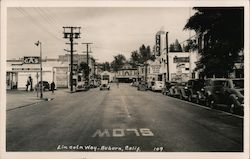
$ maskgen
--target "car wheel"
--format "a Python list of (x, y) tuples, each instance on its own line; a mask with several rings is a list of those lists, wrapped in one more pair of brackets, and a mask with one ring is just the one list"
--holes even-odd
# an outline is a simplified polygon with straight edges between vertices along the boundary
[(210, 105), (209, 100), (210, 99), (205, 99), (205, 106), (208, 107), (210, 106), (209, 103)]
[(183, 97), (180, 93), (179, 98), (179, 99), (183, 100)]
[(207, 107), (211, 107), (209, 108), (214, 109), (216, 106), (215, 99), (214, 101), (213, 97), (209, 96), (211, 97), (207, 97), (205, 100), (205, 106)]
[(212, 97), (209, 101), (209, 105), (211, 109), (217, 108), (216, 107), (216, 103), (214, 99)]
[(190, 94), (188, 97), (188, 101), (191, 102), (192, 102), (192, 98)]
[(195, 103), (198, 104), (199, 104), (199, 98), (197, 96), (195, 99)]
[(235, 103), (233, 102), (231, 102), (228, 106), (228, 111), (233, 114), (235, 113), (236, 107)]

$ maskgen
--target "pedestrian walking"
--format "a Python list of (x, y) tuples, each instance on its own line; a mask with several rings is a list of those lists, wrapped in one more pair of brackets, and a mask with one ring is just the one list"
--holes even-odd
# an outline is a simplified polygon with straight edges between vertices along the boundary
[(26, 87), (26, 91), (28, 91), (29, 83), (27, 80)]
[(30, 77), (28, 77), (26, 84), (26, 90), (27, 92), (30, 84)]
[(29, 76), (30, 89), (30, 91), (33, 91), (33, 80), (31, 76)]
[(51, 89), (52, 93), (54, 93), (55, 85), (54, 81), (52, 81), (51, 85)]
[(118, 89), (119, 87), (119, 80), (117, 78), (116, 82)]

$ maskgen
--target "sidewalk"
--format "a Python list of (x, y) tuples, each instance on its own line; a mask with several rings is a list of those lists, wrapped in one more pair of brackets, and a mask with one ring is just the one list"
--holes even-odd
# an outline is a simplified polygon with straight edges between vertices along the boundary
[(42, 102), (52, 100), (60, 96), (61, 96), (65, 95), (69, 93), (69, 90), (67, 89), (57, 89), (59, 90), (55, 90), (53, 94), (51, 91), (47, 91), (43, 92), (43, 99), (40, 99), (40, 91), (38, 94), (38, 98), (37, 96), (37, 92), (33, 92), (22, 90), (8, 90), (6, 94), (6, 109), (7, 111), (22, 107), (28, 106)]

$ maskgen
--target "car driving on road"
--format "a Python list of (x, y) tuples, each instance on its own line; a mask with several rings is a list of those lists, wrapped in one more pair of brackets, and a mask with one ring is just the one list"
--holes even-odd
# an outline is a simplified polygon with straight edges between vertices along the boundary
[(100, 90), (110, 90), (110, 86), (108, 80), (101, 80)]

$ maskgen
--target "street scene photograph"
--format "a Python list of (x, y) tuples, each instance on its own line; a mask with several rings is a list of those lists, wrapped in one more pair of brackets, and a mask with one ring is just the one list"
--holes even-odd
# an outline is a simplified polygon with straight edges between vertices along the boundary
[(14, 6), (6, 8), (6, 72), (5, 90), (6, 96), (5, 146), (6, 152), (138, 152), (238, 152), (245, 153), (244, 118), (249, 115), (245, 108), (250, 105), (244, 103), (244, 53), (247, 45), (244, 41), (244, 30), (245, 6), (208, 6), (172, 7), (64, 7), (32, 7)]

